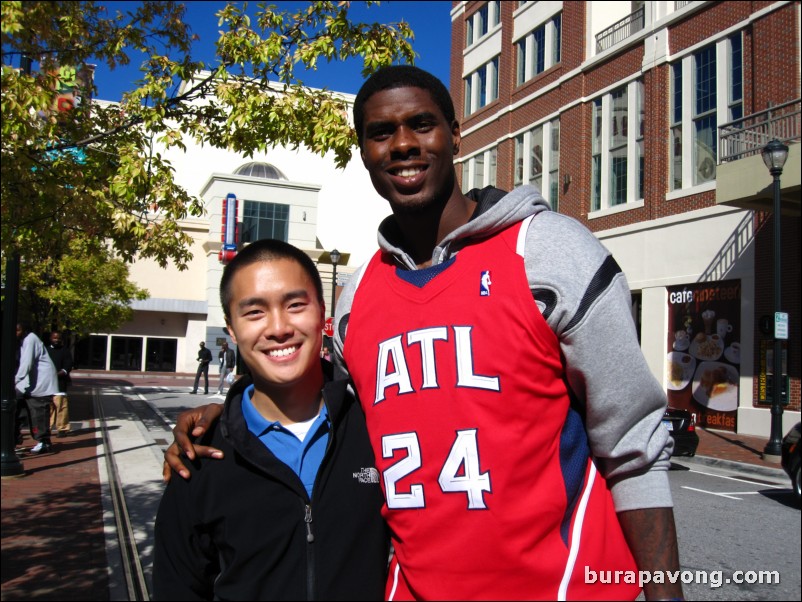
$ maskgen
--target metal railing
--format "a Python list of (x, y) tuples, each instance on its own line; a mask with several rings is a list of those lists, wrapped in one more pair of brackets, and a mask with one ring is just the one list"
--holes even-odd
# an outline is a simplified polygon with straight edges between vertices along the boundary
[(692, 0), (686, 0), (684, 1), (675, 1), (674, 4), (674, 10), (676, 11), (691, 3)]
[(597, 34), (596, 39), (597, 52), (603, 51), (609, 48), (633, 34), (643, 29), (645, 25), (645, 6), (640, 7), (640, 8), (621, 20)]
[(786, 144), (800, 140), (801, 122), (800, 99), (796, 99), (747, 116), (723, 125), (719, 128), (719, 163), (724, 163), (760, 153), (769, 141), (776, 138)]

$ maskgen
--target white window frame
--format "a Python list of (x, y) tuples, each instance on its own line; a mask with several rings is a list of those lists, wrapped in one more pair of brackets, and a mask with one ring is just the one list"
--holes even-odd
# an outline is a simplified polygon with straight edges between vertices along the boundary
[[(556, 201), (551, 199), (552, 180), (556, 178), (559, 191), (559, 149), (555, 152), (551, 152), (552, 133), (554, 129), (559, 130), (560, 117), (558, 116), (546, 121), (541, 121), (526, 131), (517, 135), (514, 140), (515, 148), (515, 157), (513, 169), (514, 185), (536, 185), (541, 191), (542, 196), (550, 203), (555, 211), (559, 200), (559, 193)], [(542, 151), (541, 162), (541, 171), (536, 177), (532, 177), (532, 159), (533, 143), (535, 139), (539, 140)], [(540, 183), (534, 184), (539, 177)], [(552, 165), (555, 161), (558, 165)]]
[[(522, 37), (515, 41), (516, 49), (516, 85), (521, 85), (560, 62), (561, 58), (561, 50), (557, 45), (557, 27), (556, 23), (559, 19), (562, 28), (562, 13), (557, 13)], [(544, 29), (543, 48), (544, 60), (543, 69), (538, 70), (535, 49), (535, 33)]]
[[(499, 88), (499, 78), (498, 73), (499, 57), (496, 56), (476, 70), (469, 74), (464, 78), (465, 100), (464, 106), (465, 116), (467, 116), (486, 106), (498, 98)], [(482, 78), (484, 78), (485, 86), (482, 86)]]
[[(591, 150), (591, 190), (590, 213), (614, 208), (625, 207), (643, 201), (642, 194), (638, 194), (640, 171), (640, 157), (639, 146), (642, 142), (638, 125), (641, 121), (641, 109), (638, 104), (644, 102), (641, 79), (636, 79), (614, 89), (601, 96), (601, 130), (598, 141), (601, 146), (595, 151)], [(612, 204), (611, 196), (612, 163), (610, 146), (612, 123), (612, 95), (626, 86), (627, 109), (626, 114), (627, 125), (626, 150), (626, 197), (623, 203)], [(594, 198), (593, 184), (595, 173), (593, 165), (593, 157), (600, 157), (599, 173), (601, 174), (598, 199)]]
[(497, 186), (497, 170), (498, 150), (495, 146), (480, 152), (464, 160), (462, 167), (462, 187), (464, 192), (477, 188), (481, 189), (487, 186)]
[[(707, 187), (715, 186), (718, 148), (719, 144), (719, 127), (733, 119), (733, 107), (743, 107), (743, 75), (740, 99), (734, 99), (732, 94), (733, 72), (732, 39), (743, 35), (741, 31), (715, 42), (715, 87), (716, 95), (714, 116), (715, 120), (713, 150), (713, 157), (697, 157), (697, 148), (695, 123), (698, 118), (695, 114), (696, 104), (696, 60), (701, 51), (709, 49), (710, 44), (681, 58), (681, 77), (682, 117), (680, 122), (673, 121), (673, 108), (670, 135), (672, 142), (669, 149), (671, 163), (674, 163), (674, 132), (681, 132), (681, 155), (676, 163), (681, 165), (681, 174), (671, 174), (667, 187), (673, 191), (688, 190), (698, 186)], [(707, 159), (713, 160), (713, 172), (707, 177), (702, 173), (703, 163)], [(674, 79), (673, 70), (678, 63), (674, 62), (669, 75), (672, 79), (671, 92), (671, 107), (675, 101)], [(741, 55), (741, 69), (743, 69), (743, 49)], [(682, 184), (675, 186), (675, 179)]]
[[(499, 0), (492, 0), (475, 12), (466, 19), (466, 39), (465, 48), (467, 49), (483, 40), (500, 22), (500, 4)], [(486, 22), (482, 24), (482, 15), (486, 7), (487, 13)]]

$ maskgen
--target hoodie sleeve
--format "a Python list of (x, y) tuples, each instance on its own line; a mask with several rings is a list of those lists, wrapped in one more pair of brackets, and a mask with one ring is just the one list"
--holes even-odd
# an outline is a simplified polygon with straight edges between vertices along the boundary
[(548, 323), (558, 336), (565, 359), (567, 380), (572, 391), (584, 410), (590, 447), (598, 466), (610, 485), (617, 511), (654, 507), (671, 507), (672, 503), (667, 474), (673, 442), (661, 422), (666, 406), (665, 392), (651, 372), (641, 351), (631, 313), (631, 295), (624, 275), (612, 256), (587, 228), (571, 218), (546, 211), (533, 220), (527, 233), (525, 257), (527, 273), (536, 301)]
[(368, 262), (366, 262), (349, 278), (343, 290), (338, 298), (335, 311), (333, 344), (334, 348), (333, 362), (335, 369), (335, 378), (348, 378), (348, 370), (344, 360), (343, 351), (346, 332), (355, 293), (367, 266)]
[(26, 393), (30, 388), (29, 375), (34, 363), (34, 348), (33, 341), (29, 333), (23, 339), (21, 346), (19, 363), (15, 379), (15, 386), (18, 392), (22, 394)]
[(193, 499), (192, 490), (193, 482), (174, 476), (166, 487), (156, 515), (155, 526), (153, 576), (154, 598), (158, 600), (212, 600), (214, 596), (214, 578), (219, 572), (219, 566), (201, 540), (202, 536), (194, 529), (192, 523), (193, 510), (197, 505), (197, 500)]

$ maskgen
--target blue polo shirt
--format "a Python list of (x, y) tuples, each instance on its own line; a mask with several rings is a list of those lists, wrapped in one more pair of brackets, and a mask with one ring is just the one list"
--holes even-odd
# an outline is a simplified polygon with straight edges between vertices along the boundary
[(249, 430), (280, 460), (292, 469), (300, 478), (310, 498), (312, 494), (313, 485), (328, 444), (330, 428), (330, 423), (325, 403), (322, 407), (320, 413), (311, 426), (303, 441), (278, 422), (270, 422), (257, 411), (251, 400), (255, 385), (251, 385), (243, 392), (241, 405), (243, 416)]

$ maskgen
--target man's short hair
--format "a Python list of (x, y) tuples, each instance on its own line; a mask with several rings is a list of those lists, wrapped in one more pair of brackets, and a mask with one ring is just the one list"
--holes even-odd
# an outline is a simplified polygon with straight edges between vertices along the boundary
[(314, 284), (318, 301), (323, 305), (324, 303), (322, 282), (318, 270), (311, 258), (301, 250), (291, 244), (275, 239), (261, 239), (244, 247), (224, 269), (219, 288), (221, 302), (226, 320), (230, 320), (230, 304), (232, 300), (231, 285), (233, 279), (238, 271), (252, 264), (259, 262), (271, 262), (284, 259), (294, 261), (302, 267)]
[(455, 121), (455, 113), (453, 101), (446, 86), (435, 76), (417, 67), (406, 65), (395, 65), (382, 68), (369, 77), (362, 86), (357, 94), (353, 108), (354, 123), (360, 149), (363, 143), (364, 113), (364, 105), (371, 96), (380, 91), (405, 87), (413, 87), (427, 90), (440, 109), (449, 125)]

